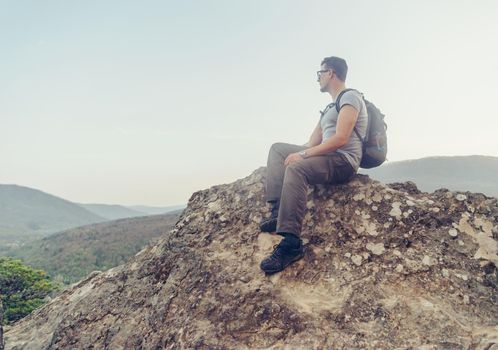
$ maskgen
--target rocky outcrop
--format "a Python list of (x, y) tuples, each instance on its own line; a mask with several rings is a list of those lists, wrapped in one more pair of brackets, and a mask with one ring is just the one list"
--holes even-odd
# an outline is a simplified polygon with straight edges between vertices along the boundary
[(3, 308), (2, 301), (0, 298), (0, 350), (2, 350), (4, 349), (3, 332)]
[(103, 273), (92, 274), (8, 330), (5, 335), (8, 349), (122, 349), (456, 349), (496, 349), (498, 341), (497, 270), (498, 212), (497, 199), (470, 193), (454, 193), (441, 189), (431, 194), (419, 192), (413, 184), (396, 184), (391, 187), (359, 175), (346, 185), (310, 187), (302, 236), (306, 244), (306, 257), (277, 275), (266, 276), (259, 270), (259, 263), (279, 240), (278, 236), (258, 232), (258, 223), (268, 210), (263, 199), (265, 168), (260, 168), (247, 178), (194, 193), (176, 226), (158, 244), (146, 248), (127, 263)]

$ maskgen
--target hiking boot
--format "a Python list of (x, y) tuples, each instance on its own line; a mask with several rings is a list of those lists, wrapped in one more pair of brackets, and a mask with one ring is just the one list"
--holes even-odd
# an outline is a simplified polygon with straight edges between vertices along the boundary
[(260, 268), (267, 274), (272, 274), (284, 270), (288, 266), (294, 262), (300, 260), (304, 255), (304, 250), (301, 244), (297, 247), (294, 248), (284, 247), (281, 242), (280, 244), (274, 246), (274, 249), (271, 255), (264, 259), (260, 264)]
[(265, 219), (261, 220), (260, 225), (260, 230), (263, 232), (275, 232), (277, 227), (278, 214), (279, 208), (279, 201), (274, 201), (276, 202), (270, 202), (272, 205), (270, 217)]
[(263, 232), (275, 232), (277, 227), (277, 217), (272, 218), (271, 216), (270, 218), (264, 219), (261, 221), (260, 226), (260, 230)]

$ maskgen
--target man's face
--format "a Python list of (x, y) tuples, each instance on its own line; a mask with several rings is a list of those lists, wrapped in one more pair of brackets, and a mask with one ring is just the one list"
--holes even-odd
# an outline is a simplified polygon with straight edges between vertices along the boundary
[(321, 69), (317, 72), (317, 82), (319, 82), (321, 92), (325, 92), (329, 89), (327, 89), (330, 79), (331, 80), (333, 73), (333, 71), (325, 65), (323, 65), (325, 64), (321, 65)]

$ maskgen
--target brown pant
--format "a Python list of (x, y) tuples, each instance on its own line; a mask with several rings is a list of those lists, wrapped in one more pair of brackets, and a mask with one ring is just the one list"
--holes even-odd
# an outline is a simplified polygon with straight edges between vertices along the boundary
[(330, 155), (326, 155), (310, 157), (293, 163), (285, 167), (284, 162), (286, 158), (289, 154), (304, 150), (308, 147), (285, 143), (275, 143), (270, 148), (267, 165), (266, 190), (266, 199), (268, 202), (278, 200), (280, 201), (280, 205), (277, 224), (277, 233), (291, 233), (299, 236), (306, 208), (306, 204), (307, 188), (309, 184), (334, 184), (347, 182), (354, 173), (354, 170), (347, 160), (344, 155), (336, 152)]

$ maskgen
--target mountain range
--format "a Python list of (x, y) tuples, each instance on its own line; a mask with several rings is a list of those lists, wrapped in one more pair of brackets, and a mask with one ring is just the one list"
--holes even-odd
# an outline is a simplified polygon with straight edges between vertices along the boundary
[(361, 168), (360, 173), (369, 175), (371, 177), (384, 183), (410, 181), (415, 182), (418, 188), (426, 192), (432, 192), (437, 189), (442, 188), (446, 188), (452, 190), (479, 192), (491, 196), (498, 197), (498, 157), (473, 155), (475, 156), (431, 157), (419, 159), (394, 162), (387, 163), (377, 168), (366, 170)]
[(152, 215), (158, 215), (182, 209), (186, 207), (185, 205), (181, 205), (162, 207), (156, 207), (139, 205), (131, 206), (116, 205), (102, 204), (89, 204), (77, 203), (81, 206), (91, 212), (99, 216), (104, 217), (109, 220), (114, 220), (118, 219)]
[(0, 185), (0, 246), (17, 245), (25, 241), (42, 237), (55, 232), (70, 228), (88, 224), (106, 221), (107, 219), (87, 210), (77, 204), (41, 191), (36, 189), (15, 185)]
[(19, 246), (26, 242), (38, 239), (57, 232), (81, 226), (123, 218), (156, 215), (184, 208), (184, 205), (164, 207), (138, 206), (127, 207), (120, 205), (96, 204), (79, 204), (47, 193), (37, 189), (16, 185), (0, 184), (0, 251), (6, 248)]

